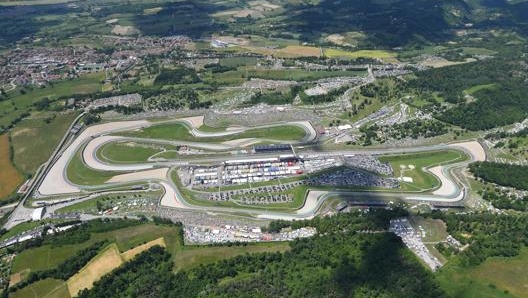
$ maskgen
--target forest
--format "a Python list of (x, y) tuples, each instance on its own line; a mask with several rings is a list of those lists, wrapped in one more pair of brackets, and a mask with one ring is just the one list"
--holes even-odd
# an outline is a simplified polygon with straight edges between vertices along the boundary
[[(405, 211), (372, 210), (368, 212), (357, 211), (347, 214), (341, 214), (331, 217), (291, 223), (292, 227), (313, 226), (317, 228), (320, 236), (293, 241), (289, 253), (264, 253), (245, 255), (172, 273), (171, 268), (170, 254), (160, 247), (154, 247), (140, 255), (130, 262), (110, 273), (97, 282), (92, 289), (83, 291), (79, 296), (83, 298), (94, 297), (267, 297), (383, 297), (389, 298), (406, 297), (446, 297), (434, 280), (431, 273), (425, 270), (415, 257), (394, 234), (384, 232), (388, 227), (390, 218), (405, 215)], [(284, 221), (272, 225), (272, 229), (287, 225)]]
[[(525, 118), (528, 112), (528, 102), (524, 100), (528, 90), (528, 86), (524, 83), (518, 63), (498, 58), (434, 69), (417, 73), (417, 79), (409, 81), (408, 87), (418, 90), (436, 93), (447, 102), (456, 105), (443, 112), (435, 114), (438, 119), (471, 130), (479, 130), (488, 129), (521, 121)], [(473, 87), (482, 87), (469, 94), (467, 90)], [(468, 100), (467, 95), (471, 96), (474, 100)]]
[(477, 162), (470, 164), (470, 171), (477, 177), (485, 181), (505, 186), (513, 187), (522, 190), (528, 190), (528, 166), (514, 165), (492, 162)]

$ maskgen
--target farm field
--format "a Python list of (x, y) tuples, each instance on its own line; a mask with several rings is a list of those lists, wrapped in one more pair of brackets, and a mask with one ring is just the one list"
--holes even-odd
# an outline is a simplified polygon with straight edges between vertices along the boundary
[(36, 118), (26, 119), (19, 123), (11, 132), (11, 139), (14, 152), (14, 162), (24, 173), (32, 174), (36, 172), (37, 168), (47, 160), (77, 115), (76, 113), (63, 114), (59, 113), (54, 113), (51, 121), (47, 124), (43, 119), (35, 117)]
[(90, 289), (95, 281), (99, 280), (103, 276), (121, 265), (123, 261), (120, 255), (116, 243), (110, 245), (106, 248), (94, 258), (83, 268), (76, 274), (67, 281), (68, 290), (71, 296), (76, 296), (79, 291), (85, 288)]
[(9, 134), (2, 134), (0, 137), (0, 195), (0, 199), (3, 199), (7, 197), (16, 190), (17, 187), (23, 182), (24, 178), (12, 164), (10, 160)]
[(348, 51), (337, 49), (324, 49), (325, 56), (332, 58), (350, 58), (348, 59), (364, 58), (381, 59), (387, 62), (393, 63), (397, 63), (396, 54), (387, 51), (379, 50), (366, 50), (352, 51)]
[(446, 150), (427, 153), (409, 154), (389, 156), (384, 156), (380, 157), (380, 161), (390, 163), (393, 169), (395, 177), (409, 177), (413, 178), (413, 183), (402, 183), (402, 187), (406, 190), (421, 190), (439, 187), (440, 183), (437, 178), (423, 170), (425, 168), (437, 165), (451, 163), (457, 161), (461, 161), (467, 157), (461, 152), (450, 150)]
[(490, 298), (515, 297), (524, 298), (528, 297), (528, 291), (525, 290), (528, 283), (528, 277), (526, 274), (526, 268), (528, 265), (528, 248), (523, 248), (519, 256), (510, 258), (500, 257), (490, 258), (483, 263), (475, 267), (463, 268), (456, 265), (456, 259), (452, 260), (438, 273), (436, 277), (442, 287), (451, 297), (458, 298)]
[(239, 46), (244, 50), (259, 54), (266, 55), (274, 55), (275, 57), (284, 58), (306, 57), (308, 56), (317, 57), (321, 57), (321, 48), (317, 47), (310, 46), (288, 45), (283, 48), (275, 49), (271, 49), (263, 47), (249, 46)]
[(35, 88), (30, 90), (26, 90), (22, 92), (16, 91), (16, 95), (12, 95), (7, 99), (0, 102), (0, 127), (7, 127), (17, 119), (18, 119), (32, 107), (32, 105), (44, 98), (48, 98), (51, 102), (62, 96), (71, 96), (75, 94), (88, 94), (100, 91), (101, 89), (101, 81), (104, 77), (105, 74), (95, 73), (82, 76), (78, 78), (70, 80), (66, 80), (55, 83), (52, 88), (49, 86), (45, 88)]
[[(52, 279), (48, 278), (48, 279), (41, 280), (13, 293), (8, 297), (12, 298), (71, 298), (67, 286), (65, 282), (61, 280)], [(45, 293), (45, 295), (41, 294)]]
[(158, 245), (163, 247), (167, 247), (165, 243), (164, 238), (159, 238), (154, 240), (153, 240), (146, 243), (138, 246), (127, 251), (121, 254), (121, 256), (124, 261), (128, 261), (132, 259), (137, 255), (153, 246)]

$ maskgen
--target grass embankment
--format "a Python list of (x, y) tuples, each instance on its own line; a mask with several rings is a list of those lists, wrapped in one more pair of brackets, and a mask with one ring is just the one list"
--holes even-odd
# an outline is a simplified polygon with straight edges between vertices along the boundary
[(134, 200), (141, 199), (156, 198), (160, 198), (163, 194), (161, 190), (159, 191), (153, 191), (130, 194), (110, 194), (102, 196), (92, 199), (73, 204), (59, 209), (54, 212), (57, 213), (63, 213), (78, 212), (95, 214), (99, 211), (97, 207), (98, 201), (104, 205), (109, 202), (113, 202), (113, 204), (126, 203)]
[(0, 241), (3, 241), (20, 233), (31, 230), (32, 229), (41, 225), (41, 222), (23, 222), (10, 229), (4, 234), (0, 237)]
[(63, 114), (59, 113), (55, 113), (45, 116), (52, 120), (47, 123), (45, 119), (35, 118), (24, 120), (13, 129), (11, 133), (11, 139), (14, 152), (14, 162), (23, 172), (32, 174), (36, 172), (37, 168), (49, 158), (55, 148), (66, 132), (72, 122), (78, 114), (76, 113)]
[(248, 138), (259, 138), (277, 140), (298, 140), (304, 138), (306, 134), (305, 130), (299, 126), (291, 125), (287, 125), (264, 128), (255, 128), (239, 133), (224, 136), (212, 137), (196, 137), (191, 134), (187, 126), (181, 123), (173, 123), (169, 124), (162, 124), (148, 127), (142, 130), (123, 133), (120, 135), (147, 138), (177, 140), (182, 141), (205, 142), (218, 142)]
[(380, 157), (380, 161), (385, 162), (389, 162), (393, 168), (395, 177), (410, 177), (413, 179), (413, 183), (402, 182), (402, 190), (426, 190), (436, 188), (440, 186), (440, 181), (433, 175), (424, 170), (427, 168), (438, 165), (444, 165), (465, 160), (467, 157), (463, 152), (452, 150), (445, 150), (443, 151), (426, 152), (420, 153), (395, 155), (391, 156), (384, 156)]
[[(113, 268), (117, 264), (129, 259), (139, 252), (153, 245), (159, 244), (164, 245), (171, 254), (174, 262), (174, 271), (190, 268), (198, 265), (217, 261), (222, 259), (253, 252), (266, 252), (285, 251), (289, 249), (289, 243), (257, 243), (244, 246), (185, 246), (180, 241), (181, 237), (180, 230), (174, 226), (156, 225), (152, 223), (147, 223), (139, 225), (123, 228), (101, 233), (92, 233), (90, 239), (82, 243), (76, 244), (57, 246), (46, 245), (25, 250), (17, 255), (13, 264), (12, 273), (24, 272), (23, 278), (32, 271), (44, 270), (54, 268), (72, 256), (81, 249), (85, 248), (98, 241), (107, 239), (113, 244), (102, 252), (80, 271), (85, 271), (84, 276), (89, 273), (90, 277), (100, 278), (102, 270), (94, 270), (100, 265), (105, 268), (110, 264)], [(14, 293), (15, 297), (70, 297), (65, 281), (47, 280), (32, 284)], [(38, 289), (38, 296), (27, 296), (29, 292), (33, 293), (32, 289)], [(76, 278), (76, 280), (88, 280), (88, 278)], [(101, 259), (108, 260), (102, 263)]]
[(274, 242), (272, 243), (263, 243), (253, 244), (246, 246), (233, 246), (229, 247), (227, 246), (217, 247), (195, 246), (186, 246), (175, 256), (175, 271), (194, 267), (206, 263), (211, 263), (221, 259), (229, 258), (248, 253), (273, 252), (278, 251), (283, 252), (289, 250), (289, 244), (285, 242)]
[(490, 258), (480, 265), (473, 267), (462, 267), (457, 265), (456, 259), (452, 260), (436, 274), (436, 278), (442, 287), (450, 297), (457, 298), (493, 298), (510, 297), (528, 298), (528, 291), (525, 290), (528, 283), (528, 276), (525, 271), (528, 266), (528, 248), (523, 248), (519, 256), (510, 258), (502, 257), (498, 257)]
[(8, 134), (2, 134), (0, 137), (0, 199), (3, 199), (7, 197), (16, 190), (17, 187), (23, 182), (24, 178), (19, 172), (12, 164), (10, 158), (10, 151), (9, 138)]

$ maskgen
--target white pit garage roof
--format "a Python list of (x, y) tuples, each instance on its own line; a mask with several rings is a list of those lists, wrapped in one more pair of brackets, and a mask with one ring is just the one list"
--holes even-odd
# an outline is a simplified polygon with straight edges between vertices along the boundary
[(45, 212), (45, 208), (44, 207), (40, 207), (35, 209), (32, 214), (32, 219), (33, 221), (37, 221), (41, 220)]

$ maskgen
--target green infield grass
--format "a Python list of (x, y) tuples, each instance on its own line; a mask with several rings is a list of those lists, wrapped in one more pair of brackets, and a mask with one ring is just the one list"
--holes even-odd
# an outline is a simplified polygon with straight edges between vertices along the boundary
[(82, 149), (72, 157), (67, 166), (66, 173), (68, 180), (73, 183), (79, 185), (97, 185), (102, 184), (114, 176), (115, 176), (121, 173), (114, 172), (100, 171), (92, 169), (86, 166), (83, 161), (81, 155)]
[(145, 138), (160, 139), (201, 142), (218, 142), (248, 138), (258, 138), (284, 141), (291, 140), (300, 140), (306, 136), (306, 131), (301, 127), (294, 125), (285, 125), (262, 128), (255, 128), (249, 129), (243, 132), (222, 136), (202, 137), (196, 137), (191, 134), (187, 126), (181, 123), (170, 123), (151, 126), (142, 130), (122, 133), (120, 135)]
[(168, 150), (177, 150), (177, 146), (167, 145), (138, 143), (131, 141), (121, 141), (117, 142), (113, 142), (107, 143), (100, 147), (97, 153), (98, 158), (109, 163), (120, 163), (124, 164), (129, 163), (146, 162), (150, 157)]
[(443, 150), (445, 151), (424, 152), (420, 153), (394, 155), (390, 156), (383, 156), (378, 159), (383, 162), (389, 162), (394, 170), (394, 177), (411, 177), (414, 181), (411, 183), (402, 182), (402, 190), (422, 190), (433, 189), (440, 186), (440, 181), (433, 175), (425, 171), (424, 168), (457, 162), (465, 160), (467, 157), (463, 152), (452, 150)]

